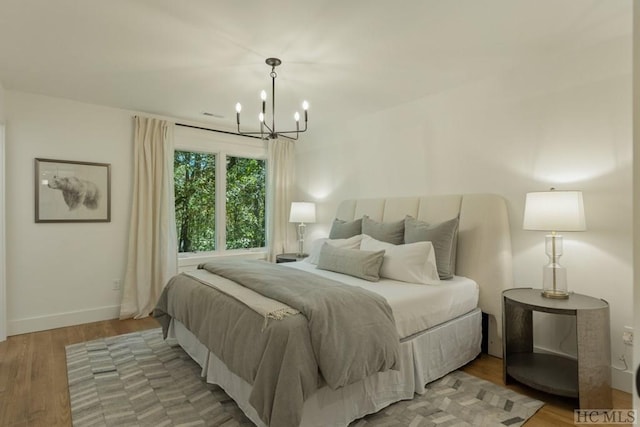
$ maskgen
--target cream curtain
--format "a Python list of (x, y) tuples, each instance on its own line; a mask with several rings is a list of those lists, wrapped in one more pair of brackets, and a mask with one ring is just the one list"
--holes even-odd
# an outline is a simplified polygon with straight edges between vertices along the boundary
[(295, 142), (290, 140), (282, 139), (268, 141), (268, 176), (267, 189), (268, 199), (267, 230), (267, 260), (274, 262), (277, 254), (285, 252), (291, 246), (291, 242), (295, 241), (295, 228), (288, 222), (291, 203), (293, 198), (295, 165)]
[(135, 122), (133, 195), (130, 222), (127, 265), (120, 311), (120, 319), (147, 317), (153, 309), (162, 290), (169, 278), (177, 273), (177, 239), (174, 206), (173, 153), (173, 124), (159, 119), (136, 117)]

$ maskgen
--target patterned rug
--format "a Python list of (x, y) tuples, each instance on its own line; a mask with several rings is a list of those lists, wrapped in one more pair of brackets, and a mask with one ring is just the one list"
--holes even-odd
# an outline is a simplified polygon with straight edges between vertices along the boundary
[[(67, 368), (73, 425), (78, 427), (95, 426), (253, 426), (221, 388), (207, 383), (200, 377), (201, 369), (179, 346), (169, 346), (162, 338), (160, 328), (66, 346)], [(350, 426), (517, 426), (521, 425), (541, 407), (543, 403), (459, 371), (455, 371), (428, 386), (428, 391), (422, 396), (417, 395), (413, 400), (399, 402), (354, 422)]]

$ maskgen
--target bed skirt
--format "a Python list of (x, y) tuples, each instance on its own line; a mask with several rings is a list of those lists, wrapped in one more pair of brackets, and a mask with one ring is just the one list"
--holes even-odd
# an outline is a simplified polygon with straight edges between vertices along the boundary
[[(376, 374), (358, 382), (337, 390), (324, 386), (305, 401), (301, 427), (346, 426), (352, 421), (379, 410), (395, 402), (413, 398), (414, 393), (423, 394), (427, 383), (434, 381), (471, 361), (480, 353), (482, 334), (480, 309), (475, 309), (469, 313), (408, 338), (401, 343), (401, 366), (399, 371), (388, 371)], [(248, 418), (258, 426), (264, 426), (256, 411), (248, 402), (251, 385), (227, 369), (225, 365), (212, 353), (179, 321), (172, 320), (167, 338), (175, 340), (202, 368), (202, 374), (207, 382), (219, 385), (231, 396)]]

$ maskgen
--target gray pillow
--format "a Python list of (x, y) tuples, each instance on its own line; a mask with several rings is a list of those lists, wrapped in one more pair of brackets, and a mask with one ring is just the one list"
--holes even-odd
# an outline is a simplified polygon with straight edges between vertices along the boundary
[(383, 260), (385, 251), (363, 251), (356, 249), (345, 249), (335, 247), (328, 243), (324, 243), (321, 249), (317, 268), (341, 273), (371, 281), (379, 281), (379, 273)]
[(455, 273), (457, 239), (459, 220), (457, 217), (447, 221), (438, 224), (430, 225), (424, 221), (420, 221), (408, 215), (404, 221), (404, 243), (412, 243), (420, 241), (431, 241), (434, 248), (437, 267), (440, 279), (451, 279)]
[(371, 237), (377, 240), (397, 245), (403, 244), (404, 240), (404, 234), (405, 222), (402, 220), (395, 222), (379, 222), (371, 219), (365, 215), (362, 219), (362, 233)]
[(346, 239), (358, 235), (362, 234), (362, 219), (352, 220), (354, 221), (348, 221), (337, 219), (335, 219), (332, 225), (329, 235), (329, 239)]

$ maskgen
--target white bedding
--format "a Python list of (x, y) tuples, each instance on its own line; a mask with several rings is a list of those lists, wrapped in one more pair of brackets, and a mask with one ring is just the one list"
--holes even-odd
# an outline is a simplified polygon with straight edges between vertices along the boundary
[(344, 283), (349, 285), (358, 286), (383, 296), (389, 304), (393, 312), (398, 332), (402, 339), (448, 321), (469, 312), (478, 306), (479, 288), (476, 282), (466, 277), (455, 276), (449, 280), (444, 280), (435, 285), (413, 284), (387, 279), (382, 279), (378, 282), (370, 282), (350, 276), (329, 271), (317, 269), (315, 265), (305, 262), (293, 262), (280, 265), (305, 271)]

